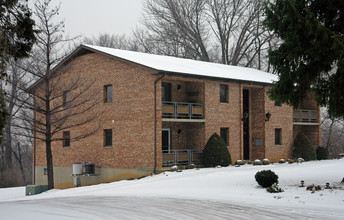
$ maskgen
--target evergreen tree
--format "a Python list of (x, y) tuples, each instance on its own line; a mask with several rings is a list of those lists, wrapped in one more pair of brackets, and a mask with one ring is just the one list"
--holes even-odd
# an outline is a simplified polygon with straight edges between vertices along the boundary
[(274, 66), (275, 70), (279, 76), (279, 80), (269, 92), (272, 99), (297, 107), (309, 91), (314, 91), (317, 103), (323, 106), (328, 106), (330, 115), (336, 117), (344, 117), (344, 5), (344, 0), (276, 0), (266, 5), (266, 19), (264, 23), (267, 28), (275, 32), (284, 42), (275, 50), (269, 51), (269, 62)]
[[(18, 59), (20, 58), (27, 57), (35, 41), (34, 30), (33, 31), (34, 22), (31, 18), (31, 13), (27, 6), (27, 1), (17, 0), (0, 0), (0, 68), (0, 78), (6, 77), (6, 64), (10, 58)], [(5, 118), (8, 114), (4, 103), (4, 99), (2, 89), (0, 89), (0, 143), (2, 139), (2, 131), (5, 125)]]
[(213, 167), (219, 165), (223, 166), (227, 166), (231, 164), (231, 156), (227, 147), (225, 143), (221, 137), (216, 133), (214, 133), (209, 139), (203, 151), (203, 163), (205, 167)]
[(314, 148), (309, 140), (307, 136), (300, 132), (296, 137), (294, 141), (293, 157), (296, 158), (300, 158), (300, 157), (307, 161), (316, 159), (316, 152)]

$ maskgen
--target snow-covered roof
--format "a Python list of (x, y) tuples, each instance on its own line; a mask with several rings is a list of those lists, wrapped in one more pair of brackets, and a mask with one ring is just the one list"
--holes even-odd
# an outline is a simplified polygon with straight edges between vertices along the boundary
[(192, 76), (198, 76), (218, 78), (245, 81), (264, 83), (270, 84), (278, 80), (277, 76), (266, 72), (250, 68), (235, 66), (221, 64), (180, 58), (169, 56), (157, 55), (138, 52), (129, 51), (110, 48), (90, 45), (82, 45), (87, 48), (88, 48), (113, 56), (135, 63), (160, 71), (173, 73), (184, 74)]

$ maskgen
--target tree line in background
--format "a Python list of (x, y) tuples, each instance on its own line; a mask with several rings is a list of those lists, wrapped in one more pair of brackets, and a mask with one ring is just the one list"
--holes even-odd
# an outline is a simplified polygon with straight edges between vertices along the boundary
[[(30, 12), (22, 1), (11, 1), (1, 0), (2, 5), (9, 10), (0, 12), (1, 29), (0, 33), (1, 53), (1, 71), (6, 74), (1, 83), (1, 89), (5, 94), (3, 103), (0, 98), (1, 112), (1, 125), (7, 124), (4, 129), (0, 129), (3, 133), (0, 148), (0, 186), (10, 186), (27, 184), (31, 183), (32, 171), (32, 136), (34, 132), (38, 135), (37, 141), (45, 142), (47, 155), (49, 188), (53, 188), (53, 156), (51, 152), (51, 144), (55, 141), (64, 140), (60, 134), (62, 130), (82, 125), (91, 121), (90, 117), (79, 120), (75, 123), (69, 123), (71, 117), (76, 118), (86, 111), (91, 111), (96, 103), (92, 100), (101, 100), (92, 94), (76, 89), (81, 85), (92, 86), (95, 79), (90, 78), (82, 79), (77, 77), (68, 84), (61, 85), (62, 74), (56, 76), (52, 72), (55, 66), (71, 51), (81, 43), (156, 54), (173, 56), (211, 62), (249, 67), (279, 74), (283, 72), (276, 62), (269, 63), (268, 56), (273, 57), (281, 46), (288, 41), (281, 32), (272, 24), (265, 26), (268, 21), (266, 3), (270, 2), (275, 3), (276, 9), (270, 5), (270, 12), (281, 12), (278, 4), (285, 3), (291, 1), (221, 0), (145, 0), (141, 19), (142, 27), (134, 29), (131, 36), (105, 33), (91, 38), (66, 37), (63, 32), (64, 22), (54, 22), (59, 12), (59, 7), (51, 7), (50, 0), (36, 1), (33, 11), (36, 22), (35, 28), (30, 31), (29, 27), (34, 25)], [(324, 109), (322, 119), (322, 144), (328, 151), (330, 157), (337, 157), (339, 152), (344, 152), (344, 127), (343, 116), (338, 115), (334, 116)], [(26, 28), (14, 27), (6, 23), (13, 20), (4, 15), (13, 13), (14, 9), (21, 14)], [(28, 87), (39, 80), (37, 88), (38, 93), (34, 94), (27, 91)], [(76, 140), (92, 134), (95, 130), (85, 134), (81, 134), (70, 138)], [(325, 82), (332, 77), (330, 72), (320, 82)], [(66, 65), (58, 69), (62, 72), (67, 71), (70, 66)], [(337, 18), (323, 16), (326, 22), (332, 21)], [(75, 99), (69, 99), (68, 93), (77, 94)], [(299, 86), (310, 86), (307, 82), (301, 81)], [(19, 41), (20, 37), (29, 36), (28, 40)], [(311, 2), (303, 0), (305, 8)], [(62, 100), (58, 106), (54, 100)], [(342, 93), (338, 92), (337, 97), (343, 97)], [(342, 70), (335, 66), (332, 70)], [(335, 0), (330, 6), (337, 5)], [(293, 11), (287, 17), (294, 16)], [(19, 38), (10, 38), (11, 34)], [(7, 111), (3, 111), (6, 102)], [(288, 102), (287, 98), (282, 100), (282, 102)], [(15, 43), (21, 43), (19, 48)], [(316, 85), (317, 81), (311, 81)], [(338, 82), (343, 84), (339, 78)], [(15, 35), (15, 31), (20, 31)], [(322, 103), (326, 105), (326, 100)]]
[[(32, 184), (32, 176), (35, 171), (32, 166), (34, 160), (33, 144), (40, 142), (45, 145), (48, 185), (49, 190), (54, 187), (52, 143), (66, 139), (63, 132), (90, 122), (96, 118), (97, 112), (85, 118), (84, 113), (92, 111), (100, 99), (98, 94), (91, 94), (88, 90), (96, 80), (93, 76), (84, 77), (80, 74), (73, 74), (67, 82), (63, 78), (70, 67), (69, 63), (57, 66), (74, 48), (73, 44), (78, 37), (70, 38), (64, 35), (64, 22), (57, 22), (56, 19), (59, 13), (59, 6), (51, 7), (51, 0), (41, 0), (34, 3), (33, 15), (35, 19), (34, 33), (35, 41), (26, 59), (17, 59), (11, 58), (6, 61), (7, 76), (2, 82), (2, 89), (5, 93), (5, 98), (8, 114), (0, 153), (1, 171), (1, 178), (0, 187)], [(76, 133), (68, 137), (69, 141), (78, 140), (93, 134), (99, 128), (97, 126), (85, 133)]]

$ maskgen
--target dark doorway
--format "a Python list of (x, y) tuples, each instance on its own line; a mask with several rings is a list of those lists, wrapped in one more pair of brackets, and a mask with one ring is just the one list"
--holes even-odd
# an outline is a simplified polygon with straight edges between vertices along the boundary
[(168, 128), (162, 128), (162, 153), (170, 153), (170, 129)]
[(245, 89), (243, 91), (243, 146), (244, 160), (249, 160), (250, 158), (250, 150), (249, 143), (250, 145), (249, 139), (250, 141), (249, 134), (249, 90)]

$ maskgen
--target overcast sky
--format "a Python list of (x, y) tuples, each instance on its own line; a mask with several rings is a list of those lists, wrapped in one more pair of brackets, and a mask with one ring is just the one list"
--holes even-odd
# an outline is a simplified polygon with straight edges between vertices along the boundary
[[(82, 34), (87, 37), (98, 36), (99, 33), (120, 34), (130, 34), (132, 29), (140, 25), (139, 20), (142, 10), (142, 0), (52, 0), (52, 3), (56, 5), (60, 2), (60, 19), (64, 19), (65, 23), (65, 31), (71, 36)], [(32, 7), (34, 0), (30, 0), (28, 4)]]

